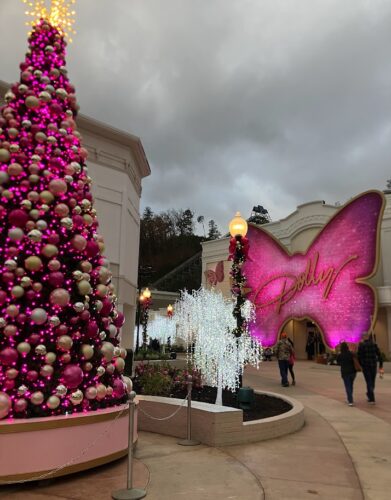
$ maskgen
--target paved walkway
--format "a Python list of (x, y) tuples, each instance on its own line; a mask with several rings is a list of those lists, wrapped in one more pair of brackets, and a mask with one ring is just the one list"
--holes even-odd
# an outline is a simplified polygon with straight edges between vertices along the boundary
[[(302, 430), (292, 435), (264, 442), (216, 449), (205, 446), (179, 447), (175, 439), (150, 433), (140, 433), (135, 470), (136, 486), (147, 487), (149, 500), (226, 500), (294, 500), (318, 499), (333, 500), (385, 500), (391, 498), (391, 374), (386, 374), (384, 380), (378, 380), (377, 399), (377, 406), (366, 405), (362, 375), (358, 376), (355, 386), (356, 408), (348, 407), (344, 402), (344, 392), (338, 369), (305, 362), (297, 363), (296, 374), (298, 385), (284, 389), (279, 385), (276, 362), (264, 363), (259, 371), (249, 369), (245, 376), (245, 383), (259, 389), (286, 393), (304, 403), (306, 415), (306, 425)], [(109, 500), (111, 491), (125, 484), (126, 459), (93, 471), (40, 485), (0, 489), (0, 498), (8, 500), (47, 500), (51, 499), (88, 500)]]

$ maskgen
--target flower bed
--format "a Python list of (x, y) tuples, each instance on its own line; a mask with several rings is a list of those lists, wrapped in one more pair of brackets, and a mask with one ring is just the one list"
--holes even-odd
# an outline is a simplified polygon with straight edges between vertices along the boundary
[[(153, 396), (161, 396), (180, 399), (185, 399), (187, 392), (186, 382), (188, 375), (192, 375), (193, 379), (193, 385), (192, 400), (211, 404), (215, 403), (217, 393), (217, 389), (212, 387), (202, 385), (201, 374), (195, 370), (186, 370), (175, 368), (167, 363), (150, 365), (141, 363), (136, 368), (136, 375), (133, 381), (135, 391), (139, 394)], [(286, 400), (269, 395), (256, 393), (254, 399), (254, 403), (252, 408), (247, 410), (243, 410), (243, 421), (250, 421), (267, 418), (279, 415), (290, 411), (292, 407)], [(223, 405), (232, 408), (238, 408), (236, 393), (227, 390), (223, 390)]]

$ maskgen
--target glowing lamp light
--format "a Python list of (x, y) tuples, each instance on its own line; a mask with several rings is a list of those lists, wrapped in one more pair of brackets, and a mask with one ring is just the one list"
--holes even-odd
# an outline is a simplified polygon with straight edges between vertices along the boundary
[(167, 307), (167, 314), (170, 318), (172, 316), (173, 312), (173, 307), (170, 303)]
[(144, 299), (149, 300), (151, 297), (151, 292), (148, 287), (146, 288), (145, 289), (142, 294), (144, 298)]
[(241, 236), (241, 237), (245, 237), (247, 233), (248, 227), (248, 225), (245, 219), (241, 216), (240, 212), (236, 212), (235, 216), (231, 221), (229, 225), (229, 231), (232, 237)]

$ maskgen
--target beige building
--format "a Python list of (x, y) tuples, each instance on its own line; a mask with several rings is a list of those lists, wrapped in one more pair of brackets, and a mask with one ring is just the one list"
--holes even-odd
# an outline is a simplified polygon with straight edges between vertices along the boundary
[[(119, 305), (125, 314), (126, 322), (123, 328), (123, 345), (130, 348), (133, 344), (133, 336), (137, 296), (138, 259), (139, 251), (140, 215), (139, 211), (142, 186), (142, 179), (151, 173), (149, 165), (140, 139), (132, 134), (119, 130), (84, 115), (79, 115), (77, 119), (78, 128), (83, 138), (83, 144), (89, 152), (87, 163), (93, 182), (92, 188), (100, 226), (100, 231), (104, 238), (106, 249), (105, 253), (111, 264), (113, 279), (119, 299)], [(3, 96), (9, 87), (6, 83), (0, 81), (0, 95)]]
[[(314, 201), (298, 206), (296, 210), (286, 218), (261, 226), (268, 231), (275, 237), (292, 253), (306, 250), (321, 229), (337, 211), (339, 207), (327, 204), (323, 201)], [(377, 273), (370, 282), (376, 287), (378, 298), (378, 310), (375, 328), (376, 340), (383, 352), (390, 354), (391, 350), (391, 192), (385, 194), (386, 204), (381, 227), (380, 252), (380, 259)], [(207, 287), (206, 271), (215, 270), (218, 262), (224, 261), (224, 278), (222, 282), (216, 284), (216, 288), (221, 290), (226, 296), (230, 294), (229, 272), (231, 264), (228, 260), (228, 252), (229, 238), (223, 238), (218, 240), (203, 242), (202, 260), (203, 282)], [(310, 322), (291, 320), (286, 326), (286, 330), (294, 342), (296, 351), (299, 358), (304, 358), (306, 355), (305, 348), (309, 331), (316, 331), (316, 326)]]

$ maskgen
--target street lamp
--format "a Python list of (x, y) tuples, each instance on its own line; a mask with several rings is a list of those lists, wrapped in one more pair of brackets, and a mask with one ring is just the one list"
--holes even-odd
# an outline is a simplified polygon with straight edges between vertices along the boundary
[[(239, 343), (239, 338), (242, 336), (245, 320), (242, 314), (241, 308), (245, 301), (243, 291), (246, 281), (242, 273), (242, 266), (246, 259), (249, 244), (246, 237), (248, 226), (246, 220), (242, 218), (240, 212), (237, 212), (235, 216), (231, 221), (229, 225), (229, 230), (231, 235), (230, 246), (230, 260), (232, 260), (231, 276), (232, 280), (232, 284), (231, 291), (233, 296), (236, 297), (236, 303), (233, 310), (233, 315), (236, 320), (236, 327), (233, 332)], [(242, 377), (240, 377), (239, 384), (240, 389), (242, 385)]]
[(235, 216), (231, 221), (229, 225), (229, 231), (233, 239), (239, 236), (241, 237), (245, 237), (247, 233), (248, 227), (247, 221), (241, 217), (241, 216), (240, 212), (236, 212)]
[(173, 307), (170, 303), (167, 307), (167, 315), (170, 319), (172, 317), (173, 313)]
[(149, 288), (145, 288), (141, 293), (138, 299), (137, 318), (137, 323), (136, 346), (136, 353), (138, 353), (140, 347), (139, 340), (139, 336), (140, 324), (142, 325), (143, 331), (143, 337), (142, 348), (146, 350), (147, 338), (147, 326), (149, 313), (149, 309), (151, 302), (151, 292)]
[(141, 314), (141, 322), (143, 329), (143, 336), (142, 349), (145, 350), (147, 349), (147, 329), (149, 313), (149, 309), (151, 304), (151, 292), (147, 286), (142, 293), (142, 301), (140, 296)]
[(141, 293), (138, 298), (137, 305), (137, 325), (136, 344), (136, 348), (135, 350), (136, 354), (138, 353), (139, 349), (139, 333), (141, 320), (141, 316), (142, 304), (144, 300), (144, 297), (142, 293)]

